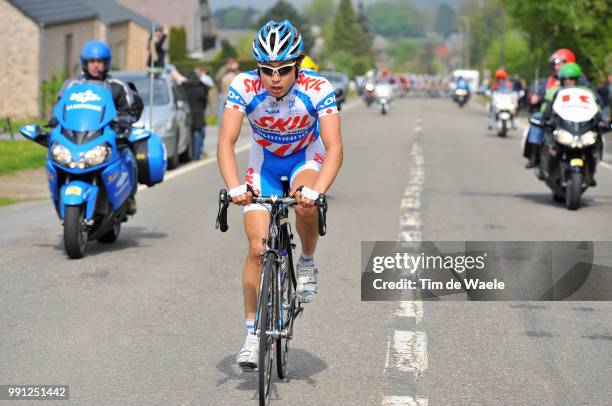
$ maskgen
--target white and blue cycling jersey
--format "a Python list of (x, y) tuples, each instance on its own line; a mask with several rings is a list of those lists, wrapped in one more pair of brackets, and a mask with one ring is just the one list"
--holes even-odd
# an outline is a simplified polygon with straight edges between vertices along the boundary
[(246, 114), (253, 131), (254, 142), (251, 148), (249, 160), (249, 167), (246, 174), (246, 181), (263, 195), (282, 194), (280, 176), (287, 176), (292, 184), (297, 174), (305, 169), (319, 170), (325, 158), (325, 151), (319, 136), (320, 129), (319, 118), (331, 114), (338, 114), (333, 86), (325, 78), (310, 70), (301, 70), (295, 83), (285, 96), (278, 99), (268, 94), (256, 70), (239, 74), (231, 83), (225, 108), (239, 111)]

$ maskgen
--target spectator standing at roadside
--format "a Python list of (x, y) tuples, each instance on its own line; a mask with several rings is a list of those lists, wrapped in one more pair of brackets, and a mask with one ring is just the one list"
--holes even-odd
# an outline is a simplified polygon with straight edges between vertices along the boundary
[(183, 76), (170, 65), (170, 74), (175, 81), (180, 84), (184, 91), (189, 105), (191, 117), (192, 147), (192, 156), (194, 160), (199, 160), (202, 155), (205, 154), (203, 149), (205, 136), (205, 114), (210, 86), (204, 83), (201, 77), (206, 76), (211, 81), (209, 82), (205, 77), (206, 83), (212, 83), (212, 79), (206, 75), (206, 69), (203, 65), (199, 65), (186, 77)]
[(168, 35), (168, 26), (164, 25), (163, 27), (157, 27), (154, 33), (152, 38), (150, 37), (148, 42), (148, 46), (149, 54), (147, 61), (147, 67), (151, 67), (151, 58), (153, 58), (153, 67), (158, 68), (164, 67), (165, 63), (165, 54), (164, 43)]
[(218, 81), (219, 85), (219, 95), (218, 124), (220, 128), (221, 126), (223, 113), (230, 86), (233, 80), (239, 73), (239, 66), (238, 62), (234, 59), (230, 58), (226, 62), (224, 66), (220, 71), (217, 76)]

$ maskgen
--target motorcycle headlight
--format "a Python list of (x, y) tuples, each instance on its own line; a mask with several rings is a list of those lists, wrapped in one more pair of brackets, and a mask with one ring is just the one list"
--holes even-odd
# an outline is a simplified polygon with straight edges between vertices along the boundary
[(374, 90), (374, 85), (370, 83), (365, 85), (365, 89), (366, 91), (370, 91), (370, 92)]
[(54, 161), (62, 165), (67, 166), (73, 161), (71, 152), (65, 147), (57, 143), (53, 143), (55, 144), (51, 148), (51, 154), (53, 161)]
[(554, 137), (556, 141), (562, 144), (571, 146), (574, 142), (574, 136), (569, 132), (565, 130), (561, 129), (554, 131)]
[(581, 135), (580, 139), (583, 145), (585, 146), (589, 146), (595, 144), (597, 140), (597, 134), (593, 131), (587, 131), (587, 132)]
[(109, 158), (110, 154), (110, 147), (106, 144), (99, 145), (87, 151), (84, 155), (82, 160), (87, 167), (95, 166), (99, 165), (103, 163)]

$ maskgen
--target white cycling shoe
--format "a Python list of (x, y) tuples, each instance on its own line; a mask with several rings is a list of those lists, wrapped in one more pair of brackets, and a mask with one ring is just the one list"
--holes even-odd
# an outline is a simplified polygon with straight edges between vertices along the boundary
[(256, 370), (257, 368), (259, 352), (259, 340), (257, 336), (252, 335), (248, 335), (243, 346), (236, 358), (239, 366), (242, 370), (246, 372), (250, 372)]
[(296, 276), (297, 284), (296, 291), (298, 299), (302, 303), (311, 303), (318, 291), (317, 279), (318, 269), (313, 266), (302, 265), (298, 263), (296, 268)]

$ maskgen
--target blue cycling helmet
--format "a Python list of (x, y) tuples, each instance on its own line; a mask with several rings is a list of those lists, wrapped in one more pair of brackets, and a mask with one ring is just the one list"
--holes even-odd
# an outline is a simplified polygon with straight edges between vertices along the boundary
[(80, 54), (82, 67), (83, 71), (86, 72), (87, 70), (87, 61), (94, 59), (99, 59), (104, 61), (104, 71), (105, 73), (109, 71), (111, 65), (112, 55), (110, 47), (104, 42), (99, 40), (91, 40), (84, 45)]
[(260, 63), (289, 61), (297, 58), (301, 55), (304, 47), (302, 37), (297, 29), (286, 19), (279, 23), (273, 20), (266, 23), (257, 33), (253, 41), (253, 56), (256, 61)]

